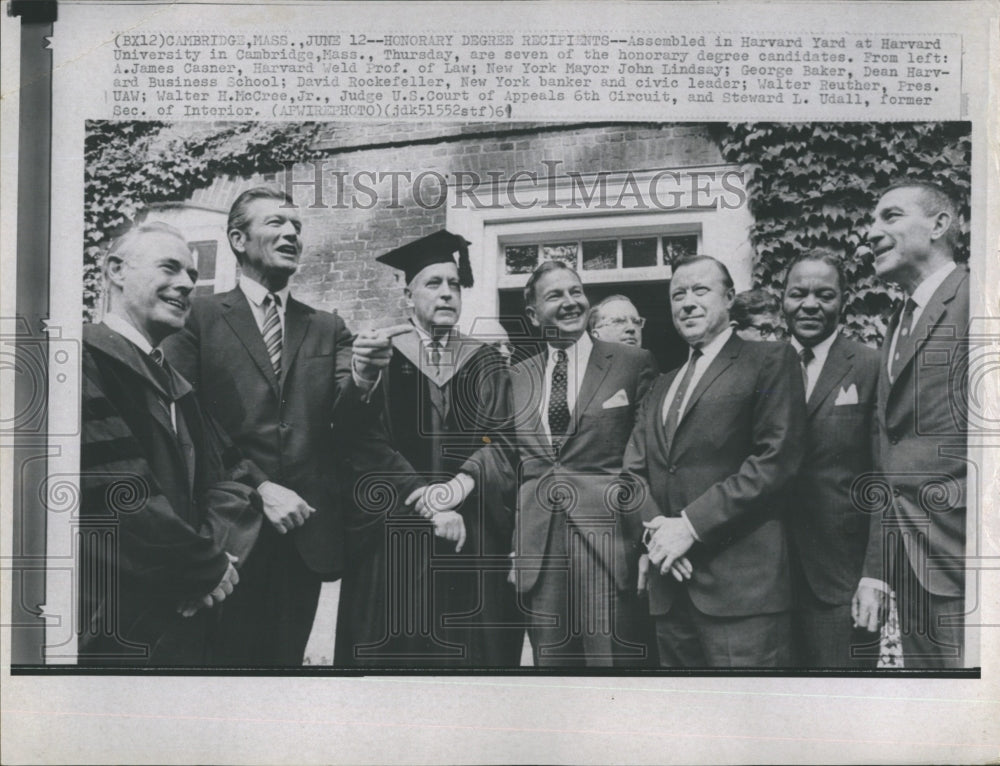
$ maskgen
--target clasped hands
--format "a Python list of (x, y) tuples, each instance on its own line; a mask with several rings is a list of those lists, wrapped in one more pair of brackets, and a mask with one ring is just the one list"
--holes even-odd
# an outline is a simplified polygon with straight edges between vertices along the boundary
[(671, 574), (679, 583), (691, 578), (694, 569), (685, 554), (696, 541), (684, 519), (658, 516), (651, 521), (643, 522), (646, 532), (644, 536), (647, 553), (640, 555), (637, 590), (641, 593), (648, 588), (648, 573), (650, 566), (658, 567), (662, 575)]
[(239, 559), (226, 551), (228, 560), (227, 567), (218, 585), (210, 592), (202, 597), (188, 600), (181, 603), (177, 608), (177, 612), (186, 618), (192, 616), (204, 608), (212, 608), (215, 604), (223, 602), (232, 593), (239, 581), (239, 575), (234, 565)]
[(466, 541), (466, 530), (463, 517), (456, 510), (465, 500), (472, 488), (470, 478), (460, 474), (447, 482), (426, 485), (415, 490), (405, 499), (405, 505), (410, 506), (423, 517), (432, 520), (436, 536), (452, 541), (456, 543), (456, 552), (460, 552)]

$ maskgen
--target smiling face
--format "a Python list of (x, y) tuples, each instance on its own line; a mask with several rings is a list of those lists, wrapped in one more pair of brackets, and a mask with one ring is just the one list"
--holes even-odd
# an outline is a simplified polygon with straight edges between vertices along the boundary
[(457, 266), (453, 263), (437, 263), (426, 267), (417, 274), (405, 290), (405, 294), (412, 302), (414, 322), (430, 334), (433, 327), (451, 327), (456, 324), (461, 313), (461, 288), (459, 283)]
[(540, 329), (545, 340), (557, 344), (570, 344), (580, 338), (586, 329), (589, 307), (589, 303), (578, 275), (570, 269), (554, 269), (542, 275), (534, 285), (534, 301), (525, 308), (527, 316), (534, 326)]
[(708, 260), (679, 265), (673, 275), (670, 286), (671, 311), (675, 327), (687, 343), (693, 347), (700, 348), (711, 341), (728, 326), (730, 309), (734, 299), (734, 290), (725, 285), (721, 271), (714, 262)]
[(874, 253), (874, 268), (880, 279), (897, 283), (906, 288), (919, 283), (924, 265), (932, 256), (934, 242), (943, 237), (950, 224), (950, 216), (943, 212), (929, 214), (924, 211), (924, 191), (918, 187), (901, 187), (889, 191), (879, 200), (874, 214), (874, 221), (868, 233), (867, 240)]
[(811, 347), (823, 341), (833, 333), (839, 321), (843, 298), (836, 269), (829, 264), (819, 260), (804, 260), (795, 264), (789, 272), (783, 298), (783, 309), (790, 332), (805, 347)]
[(190, 310), (190, 295), (198, 276), (190, 251), (186, 244), (176, 237), (161, 233), (145, 233), (137, 236), (127, 252), (108, 258), (108, 275), (112, 293), (110, 310), (126, 318), (155, 348), (167, 336), (182, 329)]
[(246, 210), (247, 224), (241, 229), (232, 229), (229, 233), (230, 244), (237, 256), (246, 275), (273, 291), (282, 289), (296, 270), (302, 249), (300, 234), (302, 226), (295, 208), (285, 206), (285, 202), (279, 199), (259, 198), (250, 202)]

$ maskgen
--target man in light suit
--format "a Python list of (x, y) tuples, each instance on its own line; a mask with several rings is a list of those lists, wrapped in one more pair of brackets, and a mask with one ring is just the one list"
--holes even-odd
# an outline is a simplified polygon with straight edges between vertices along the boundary
[(897, 594), (904, 665), (908, 668), (958, 668), (964, 665), (966, 495), (966, 434), (967, 340), (969, 321), (969, 276), (965, 265), (954, 262), (959, 228), (957, 204), (939, 186), (922, 182), (907, 182), (893, 186), (880, 197), (868, 237), (879, 278), (900, 285), (907, 298), (888, 326), (879, 367), (875, 455), (877, 478), (891, 493), (891, 507), (873, 515), (863, 574), (853, 602), (855, 622), (869, 630), (876, 631), (884, 618), (890, 584)]
[(660, 377), (644, 401), (625, 454), (624, 469), (648, 485), (653, 503), (643, 507), (650, 565), (649, 599), (662, 665), (678, 667), (781, 667), (791, 663), (789, 559), (781, 493), (799, 466), (805, 414), (802, 375), (794, 352), (787, 343), (744, 341), (733, 332), (728, 314), (735, 295), (728, 270), (716, 259), (700, 255), (676, 265), (669, 288), (674, 325), (692, 350), (688, 361), (681, 369)]
[(204, 406), (219, 420), (236, 444), (270, 479), (259, 486), (266, 518), (252, 561), (242, 572), (240, 595), (227, 603), (218, 641), (229, 664), (253, 666), (301, 665), (323, 579), (339, 576), (343, 557), (343, 512), (337, 499), (336, 466), (345, 457), (355, 459), (364, 445), (355, 440), (366, 423), (377, 419), (380, 409), (368, 401), (381, 367), (387, 364), (391, 347), (388, 337), (369, 335), (355, 340), (338, 315), (313, 309), (290, 296), (288, 282), (296, 270), (302, 249), (301, 222), (291, 199), (275, 188), (257, 187), (242, 193), (231, 207), (227, 228), (230, 245), (242, 269), (238, 286), (231, 291), (194, 300), (188, 323), (166, 350), (170, 359), (195, 387)]
[(531, 617), (529, 632), (537, 666), (642, 666), (647, 659), (636, 589), (641, 524), (635, 498), (619, 479), (622, 457), (638, 405), (655, 373), (655, 363), (649, 351), (592, 339), (586, 333), (589, 304), (577, 273), (562, 262), (545, 262), (533, 272), (524, 290), (526, 313), (545, 341), (542, 352), (515, 365), (511, 371), (517, 450), (518, 501), (513, 548), (517, 590)]
[(809, 668), (864, 667), (878, 654), (878, 638), (852, 627), (850, 604), (861, 570), (868, 537), (869, 518), (851, 497), (856, 481), (872, 470), (871, 438), (878, 372), (878, 352), (843, 336), (838, 329), (843, 302), (845, 282), (840, 258), (830, 251), (816, 250), (800, 254), (791, 264), (786, 275), (782, 307), (793, 347), (800, 358), (806, 387), (807, 421), (802, 466), (790, 487), (788, 520), (793, 548), (793, 582), (796, 600), (794, 623), (800, 664)]

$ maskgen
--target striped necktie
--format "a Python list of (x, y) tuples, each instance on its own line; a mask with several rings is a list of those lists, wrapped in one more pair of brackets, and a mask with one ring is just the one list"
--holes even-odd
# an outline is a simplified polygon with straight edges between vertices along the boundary
[(281, 300), (279, 296), (269, 292), (263, 302), (265, 309), (264, 323), (262, 332), (265, 345), (276, 376), (280, 377), (281, 371), (282, 331), (278, 310)]

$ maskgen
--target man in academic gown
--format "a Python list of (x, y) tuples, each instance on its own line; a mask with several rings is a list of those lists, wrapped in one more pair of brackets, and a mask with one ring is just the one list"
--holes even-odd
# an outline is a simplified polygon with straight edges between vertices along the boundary
[(201, 409), (189, 383), (164, 361), (160, 343), (181, 328), (189, 311), (189, 295), (197, 276), (189, 249), (181, 233), (161, 223), (140, 226), (116, 242), (105, 259), (109, 306), (102, 323), (84, 325), (82, 367), (81, 497), (78, 662), (88, 665), (202, 666), (220, 661), (210, 649), (219, 611), (240, 580), (233, 564), (244, 564), (259, 530), (259, 499), (252, 489), (261, 479), (229, 446), (222, 432)]
[[(357, 512), (349, 546), (353, 560), (344, 581), (338, 624), (337, 664), (467, 667), (516, 667), (524, 631), (515, 627), (513, 590), (506, 580), (509, 544), (513, 521), (509, 496), (512, 480), (506, 460), (488, 459), (487, 454), (507, 449), (510, 428), (508, 368), (496, 348), (460, 334), (456, 327), (462, 308), (462, 288), (473, 285), (465, 239), (442, 230), (381, 256), (378, 260), (404, 273), (415, 332), (397, 336), (384, 380), (389, 438), (405, 461), (417, 487), (391, 514)], [(394, 629), (393, 622), (413, 614), (413, 623)], [(466, 493), (467, 481), (474, 476), (477, 490)]]

